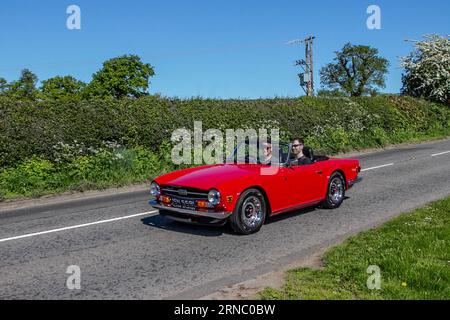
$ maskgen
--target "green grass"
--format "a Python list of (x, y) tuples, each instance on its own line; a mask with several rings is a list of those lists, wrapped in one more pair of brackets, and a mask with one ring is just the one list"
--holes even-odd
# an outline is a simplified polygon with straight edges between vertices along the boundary
[[(376, 228), (361, 233), (332, 248), (326, 252), (323, 258), (325, 267), (321, 269), (302, 268), (289, 271), (286, 276), (286, 282), (280, 290), (266, 288), (259, 294), (262, 299), (414, 299), (450, 299), (450, 197), (443, 200), (432, 203), (424, 207), (402, 215)], [(371, 265), (376, 265), (380, 267), (381, 285), (379, 290), (375, 289), (369, 290), (367, 286), (368, 275), (367, 268)]]

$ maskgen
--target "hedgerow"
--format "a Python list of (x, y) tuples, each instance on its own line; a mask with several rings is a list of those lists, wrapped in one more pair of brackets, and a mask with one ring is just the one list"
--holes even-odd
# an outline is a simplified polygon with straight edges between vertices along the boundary
[(84, 101), (18, 101), (0, 97), (0, 167), (9, 166), (34, 156), (54, 161), (54, 147), (61, 143), (72, 145), (78, 143), (87, 147), (100, 148), (107, 142), (115, 142), (127, 148), (140, 147), (156, 151), (163, 142), (169, 140), (173, 131), (183, 127), (192, 130), (194, 121), (202, 121), (203, 130), (211, 128), (226, 129), (272, 127), (279, 127), (283, 138), (288, 139), (294, 136), (303, 136), (312, 145), (329, 153), (382, 145), (422, 135), (448, 134), (450, 125), (450, 109), (445, 106), (407, 97), (387, 96), (352, 98), (320, 98), (237, 100), (220, 100), (195, 98), (186, 100), (161, 98), (156, 95), (137, 99), (107, 99)]

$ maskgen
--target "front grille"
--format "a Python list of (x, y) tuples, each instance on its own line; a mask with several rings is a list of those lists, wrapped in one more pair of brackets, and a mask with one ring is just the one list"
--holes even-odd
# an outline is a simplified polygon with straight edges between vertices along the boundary
[(207, 200), (208, 198), (208, 191), (193, 188), (177, 186), (167, 186), (163, 185), (165, 186), (161, 186), (161, 192), (163, 195), (172, 196), (185, 199), (202, 200)]

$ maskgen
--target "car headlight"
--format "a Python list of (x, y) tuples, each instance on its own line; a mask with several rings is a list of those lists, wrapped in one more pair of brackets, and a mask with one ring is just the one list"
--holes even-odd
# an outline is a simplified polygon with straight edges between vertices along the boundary
[(152, 196), (156, 196), (155, 197), (160, 195), (160, 189), (159, 185), (155, 182), (152, 182), (150, 188), (150, 192)]
[(219, 204), (220, 200), (220, 192), (218, 190), (212, 189), (208, 192), (208, 202), (213, 205), (215, 205)]

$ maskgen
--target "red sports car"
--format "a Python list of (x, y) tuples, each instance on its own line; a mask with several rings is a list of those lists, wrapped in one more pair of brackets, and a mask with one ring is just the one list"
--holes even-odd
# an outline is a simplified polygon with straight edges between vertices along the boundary
[(303, 148), (303, 154), (310, 159), (311, 164), (299, 165), (292, 158), (291, 144), (279, 142), (279, 159), (276, 166), (272, 163), (264, 164), (259, 161), (250, 161), (248, 154), (243, 162), (237, 161), (234, 155), (238, 154), (239, 145), (235, 150), (233, 155), (235, 161), (228, 163), (202, 166), (179, 170), (161, 176), (151, 181), (151, 194), (156, 198), (149, 203), (154, 207), (159, 209), (159, 213), (174, 220), (193, 223), (224, 224), (229, 220), (233, 229), (240, 234), (250, 234), (259, 231), (267, 218), (289, 211), (320, 204), (324, 207), (330, 209), (339, 207), (344, 200), (345, 192), (361, 179), (358, 175), (361, 169), (358, 159), (336, 159), (323, 156), (314, 156), (312, 149), (307, 147)]

